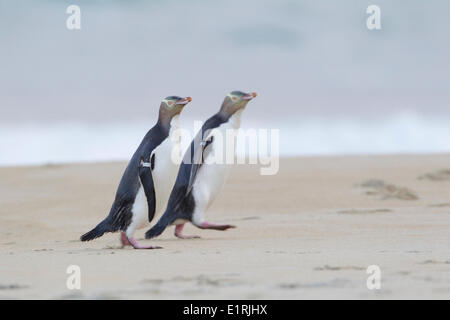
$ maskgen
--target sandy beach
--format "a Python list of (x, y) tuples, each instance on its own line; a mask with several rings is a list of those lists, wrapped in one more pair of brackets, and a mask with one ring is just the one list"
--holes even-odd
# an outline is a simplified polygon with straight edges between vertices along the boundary
[[(223, 191), (206, 215), (211, 221), (235, 224), (237, 228), (223, 232), (199, 230), (191, 225), (186, 227), (186, 234), (198, 234), (202, 239), (182, 240), (174, 238), (172, 226), (158, 239), (143, 240), (144, 228), (135, 234), (142, 242), (162, 246), (162, 250), (138, 250), (120, 248), (117, 234), (108, 234), (92, 242), (82, 243), (78, 238), (107, 215), (126, 162), (0, 168), (0, 298), (39, 299), (184, 299), (301, 299), (318, 298), (395, 299), (399, 298), (450, 299), (450, 154), (432, 155), (355, 156), (281, 159), (279, 174), (272, 176), (260, 176), (258, 166), (243, 165), (234, 167)], [(78, 265), (81, 269), (81, 290), (69, 290), (66, 286), (68, 265)], [(369, 290), (366, 285), (368, 265), (379, 265), (381, 272), (381, 289)]]

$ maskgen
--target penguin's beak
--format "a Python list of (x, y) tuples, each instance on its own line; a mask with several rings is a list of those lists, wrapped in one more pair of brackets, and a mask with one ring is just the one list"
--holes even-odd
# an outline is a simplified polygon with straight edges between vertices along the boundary
[(177, 101), (176, 104), (177, 105), (185, 105), (192, 101), (192, 98), (190, 97), (186, 97), (184, 98), (183, 98)]
[(257, 93), (255, 92), (251, 93), (249, 93), (241, 97), (243, 98), (240, 99), (245, 100), (250, 100), (256, 97), (257, 95)]

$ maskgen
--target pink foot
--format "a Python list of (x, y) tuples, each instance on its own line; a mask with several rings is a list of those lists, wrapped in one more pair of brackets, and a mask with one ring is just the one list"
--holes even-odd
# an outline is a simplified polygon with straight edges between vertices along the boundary
[(175, 228), (175, 236), (181, 239), (193, 239), (200, 238), (200, 236), (194, 235), (183, 235), (182, 232), (183, 228), (185, 224), (177, 224)]
[(135, 237), (127, 237), (125, 232), (122, 232), (121, 235), (120, 239), (123, 246), (131, 245), (134, 249), (160, 249), (163, 247), (155, 246), (144, 246), (139, 244), (134, 238)]
[(130, 245), (131, 245), (131, 244), (128, 239), (125, 232), (121, 232), (120, 236), (120, 240), (123, 248), (124, 247)]
[(202, 229), (210, 229), (219, 230), (223, 231), (228, 229), (231, 228), (237, 228), (233, 225), (220, 225), (207, 222), (202, 222), (198, 227)]

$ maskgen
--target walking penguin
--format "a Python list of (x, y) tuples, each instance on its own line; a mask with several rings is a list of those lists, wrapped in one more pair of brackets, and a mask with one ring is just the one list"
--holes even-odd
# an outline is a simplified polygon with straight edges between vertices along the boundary
[(105, 233), (121, 231), (120, 239), (123, 246), (130, 245), (136, 249), (154, 249), (160, 247), (140, 245), (133, 236), (136, 229), (144, 227), (164, 210), (177, 175), (179, 164), (172, 158), (175, 148), (181, 148), (179, 139), (173, 138), (179, 126), (179, 115), (183, 109), (192, 99), (188, 97), (170, 96), (162, 100), (160, 105), (158, 121), (146, 134), (127, 166), (118, 187), (114, 202), (108, 216), (92, 230), (81, 236), (81, 241), (88, 241), (100, 237)]
[[(226, 230), (235, 227), (227, 224), (221, 225), (205, 221), (204, 213), (211, 204), (221, 189), (228, 175), (230, 166), (223, 163), (214, 162), (213, 158), (219, 154), (223, 154), (225, 144), (223, 139), (227, 136), (227, 130), (237, 131), (240, 127), (241, 115), (250, 100), (256, 97), (257, 93), (246, 93), (239, 91), (233, 91), (226, 96), (219, 111), (205, 122), (183, 157), (183, 161), (179, 169), (176, 181), (169, 198), (167, 208), (157, 223), (146, 234), (146, 238), (152, 238), (161, 234), (168, 225), (175, 224), (175, 235), (180, 238), (197, 238), (197, 236), (187, 236), (182, 234), (182, 230), (186, 222), (191, 222), (199, 228), (204, 229)], [(234, 142), (231, 149), (227, 147), (225, 152), (232, 152), (234, 158)]]

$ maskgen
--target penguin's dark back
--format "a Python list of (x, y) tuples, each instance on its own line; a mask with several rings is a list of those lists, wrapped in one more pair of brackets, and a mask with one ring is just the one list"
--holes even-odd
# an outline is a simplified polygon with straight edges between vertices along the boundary
[(165, 128), (158, 124), (149, 130), (130, 160), (124, 172), (119, 184), (116, 194), (116, 200), (120, 199), (123, 200), (133, 201), (139, 189), (140, 184), (139, 181), (139, 166), (142, 158), (150, 155), (152, 151), (168, 137), (169, 131)]

